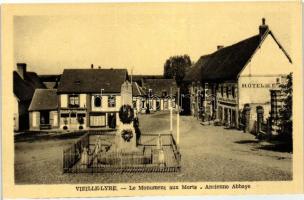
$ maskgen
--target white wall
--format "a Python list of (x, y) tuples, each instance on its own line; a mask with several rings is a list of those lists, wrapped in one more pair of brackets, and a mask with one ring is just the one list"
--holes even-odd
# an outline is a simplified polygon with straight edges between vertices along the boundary
[(274, 40), (270, 34), (268, 36), (254, 55), (251, 61), (241, 73), (238, 81), (239, 97), (239, 109), (242, 109), (245, 103), (257, 105), (261, 104), (267, 110), (264, 114), (268, 114), (268, 109), (266, 104), (270, 104), (270, 91), (268, 90), (278, 87), (277, 78), (280, 84), (281, 80), (280, 76), (289, 74), (292, 70), (293, 66)]
[(86, 94), (81, 94), (79, 95), (80, 101), (80, 108), (85, 108), (86, 106)]
[(61, 108), (67, 108), (68, 104), (68, 95), (66, 94), (61, 94), (60, 97), (60, 102)]
[(91, 110), (94, 111), (104, 112), (119, 111), (119, 110), (121, 106), (121, 97), (122, 96), (113, 94), (116, 98), (116, 103), (115, 107), (108, 107), (108, 96), (111, 94), (107, 94), (102, 96), (102, 107), (95, 107), (94, 103), (94, 99), (95, 97), (96, 96), (92, 95), (91, 100)]
[(264, 41), (259, 49), (257, 50), (252, 59), (243, 71), (242, 70), (241, 76), (256, 75), (262, 75), (287, 74), (291, 72), (293, 67), (293, 66), (289, 61), (285, 54), (283, 52), (279, 47), (271, 35), (268, 35)]

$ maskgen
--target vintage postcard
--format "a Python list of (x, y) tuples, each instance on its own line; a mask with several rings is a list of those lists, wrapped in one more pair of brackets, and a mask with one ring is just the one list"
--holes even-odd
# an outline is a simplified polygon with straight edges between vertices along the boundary
[(301, 2), (267, 2), (209, 3), (205, 2), (181, 3), (133, 3), (68, 4), (27, 4), (1, 5), (1, 45), (2, 111), (3, 183), (4, 197), (27, 197), (31, 198), (60, 197), (91, 197), (153, 195), (271, 194), (286, 194), (303, 193), (303, 145), (302, 24)]

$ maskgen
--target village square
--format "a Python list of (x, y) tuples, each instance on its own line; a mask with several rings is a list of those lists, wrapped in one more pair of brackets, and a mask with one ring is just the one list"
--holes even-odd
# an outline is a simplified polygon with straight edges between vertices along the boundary
[(292, 180), (292, 117), (291, 109), (292, 99), (292, 58), (284, 48), (264, 17), (256, 29), (256, 34), (243, 38), (234, 43), (215, 46), (214, 51), (203, 53), (197, 61), (192, 61), (188, 55), (173, 55), (164, 62), (163, 74), (135, 74), (131, 69), (105, 67), (94, 64), (80, 68), (63, 67), (61, 74), (38, 74), (34, 71), (28, 71), (28, 63), (16, 63), (16, 69), (13, 73), (14, 95), (15, 184), (87, 183), (100, 183), (200, 181), (285, 181)]

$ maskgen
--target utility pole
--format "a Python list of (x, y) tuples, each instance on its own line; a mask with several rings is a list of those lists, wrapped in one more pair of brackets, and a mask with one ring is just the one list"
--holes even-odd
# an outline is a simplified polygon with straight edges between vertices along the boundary
[(199, 96), (200, 90), (197, 90), (197, 101), (196, 99), (197, 107), (196, 105), (197, 109), (197, 121), (199, 118)]
[(180, 113), (179, 114), (180, 110), (180, 107), (179, 102), (180, 104), (179, 100), (180, 102), (180, 88), (178, 88), (178, 103), (177, 118), (177, 137), (176, 135), (177, 139), (176, 142), (178, 146), (179, 144), (179, 134), (180, 136), (179, 124), (180, 118), (179, 120), (180, 115), (179, 117)]
[(132, 82), (133, 80), (132, 81), (133, 77), (133, 68), (132, 66), (131, 73), (131, 84), (132, 86)]
[(170, 107), (170, 132), (172, 135), (173, 127), (173, 108), (172, 104), (173, 106), (172, 97), (172, 86), (170, 89), (171, 106)]

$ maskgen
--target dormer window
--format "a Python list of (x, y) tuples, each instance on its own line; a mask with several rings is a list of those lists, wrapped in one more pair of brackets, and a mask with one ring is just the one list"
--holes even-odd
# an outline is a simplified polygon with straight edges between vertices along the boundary
[(102, 97), (98, 96), (96, 96), (94, 100), (94, 106), (97, 107), (101, 107), (102, 105)]

